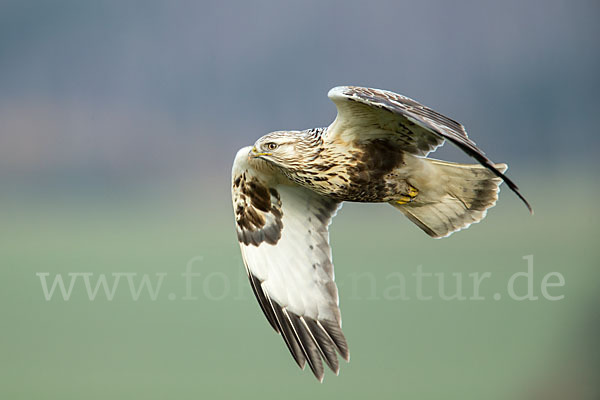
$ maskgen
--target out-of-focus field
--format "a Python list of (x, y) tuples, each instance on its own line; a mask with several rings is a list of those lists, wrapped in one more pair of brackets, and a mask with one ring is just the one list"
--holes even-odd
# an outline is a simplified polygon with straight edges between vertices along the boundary
[[(519, 182), (536, 210), (533, 217), (504, 186), (499, 203), (483, 222), (441, 241), (428, 238), (390, 206), (346, 205), (335, 219), (331, 233), (345, 331), (351, 350), (351, 363), (342, 365), (339, 377), (327, 373), (323, 385), (296, 367), (282, 340), (268, 326), (248, 286), (239, 255), (226, 188), (222, 199), (205, 194), (202, 187), (147, 188), (143, 190), (105, 187), (60, 190), (11, 188), (0, 195), (0, 260), (1, 270), (0, 313), (0, 397), (5, 399), (64, 398), (106, 399), (111, 398), (278, 398), (295, 399), (318, 398), (485, 399), (560, 399), (593, 398), (600, 372), (600, 277), (597, 204), (600, 194), (596, 176), (565, 172), (558, 175), (523, 179)], [(57, 292), (46, 302), (38, 273), (48, 273), (49, 284), (58, 273), (68, 282), (68, 273), (92, 273), (92, 284), (102, 272), (112, 281), (112, 273), (135, 273), (136, 285), (146, 273), (154, 285), (157, 273), (165, 275), (155, 301), (145, 289), (134, 302), (124, 277), (110, 302), (101, 288), (93, 302), (89, 299), (80, 275), (67, 302)], [(436, 278), (428, 278), (422, 289), (432, 300), (417, 300), (414, 274), (420, 265), (424, 272), (443, 273), (448, 294), (456, 290), (453, 273), (461, 274), (463, 294), (473, 296), (470, 272), (489, 272), (492, 276), (481, 284), (480, 294), (485, 300), (443, 300), (437, 292)], [(536, 301), (510, 299), (506, 284), (514, 273), (527, 271), (527, 255), (533, 255), (533, 288)], [(564, 276), (565, 286), (547, 289), (552, 296), (564, 295), (564, 300), (547, 301), (539, 289), (544, 275), (556, 271)], [(197, 299), (186, 299), (186, 282), (182, 275), (193, 258), (191, 295)], [(406, 299), (399, 298), (398, 271), (406, 277)], [(516, 294), (528, 291), (524, 279), (517, 279)]]

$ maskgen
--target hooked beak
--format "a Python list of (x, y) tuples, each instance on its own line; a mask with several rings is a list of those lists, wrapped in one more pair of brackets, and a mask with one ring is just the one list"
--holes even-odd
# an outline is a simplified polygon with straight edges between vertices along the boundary
[(255, 148), (257, 147), (253, 147), (249, 155), (255, 158), (258, 158), (262, 156), (271, 156), (272, 154), (273, 153), (257, 152), (259, 151)]

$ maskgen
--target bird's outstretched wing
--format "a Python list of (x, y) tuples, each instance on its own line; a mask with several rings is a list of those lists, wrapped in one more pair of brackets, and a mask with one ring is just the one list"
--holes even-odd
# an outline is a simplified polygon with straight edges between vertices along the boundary
[(322, 359), (337, 375), (339, 366), (336, 350), (344, 359), (349, 360), (348, 346), (342, 332), (337, 289), (335, 284), (328, 229), (331, 220), (341, 204), (292, 183), (262, 160), (248, 158), (250, 146), (239, 151), (234, 163), (232, 174), (232, 194), (237, 233), (242, 255), (253, 291), (265, 315), (272, 326), (283, 338), (298, 365), (303, 369), (306, 361), (317, 378), (322, 381), (324, 373)]
[(494, 163), (468, 138), (466, 131), (461, 124), (405, 96), (383, 90), (350, 86), (342, 86), (331, 89), (327, 95), (336, 105), (339, 114), (327, 130), (327, 140), (332, 141), (340, 140), (344, 142), (355, 141), (367, 141), (372, 138), (393, 136), (397, 142), (401, 143), (403, 151), (423, 157), (443, 144), (447, 139), (505, 181), (509, 187), (526, 205), (531, 212), (531, 206), (521, 194), (516, 184), (495, 167)]

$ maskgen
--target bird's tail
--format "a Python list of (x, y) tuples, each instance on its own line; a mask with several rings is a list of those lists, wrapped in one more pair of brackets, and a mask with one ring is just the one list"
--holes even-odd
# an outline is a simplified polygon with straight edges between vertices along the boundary
[[(487, 209), (495, 205), (502, 180), (489, 170), (480, 165), (450, 163), (432, 159), (421, 158), (426, 178), (422, 179), (416, 178), (413, 186), (419, 191), (412, 202), (392, 201), (389, 203), (400, 210), (413, 222), (432, 237), (438, 238), (447, 236), (456, 231), (464, 228), (483, 219), (486, 215)], [(507, 164), (494, 164), (499, 171), (504, 172), (507, 168)]]

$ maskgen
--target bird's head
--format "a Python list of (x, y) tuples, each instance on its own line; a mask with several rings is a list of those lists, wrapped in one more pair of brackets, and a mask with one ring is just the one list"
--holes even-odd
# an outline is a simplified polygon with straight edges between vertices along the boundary
[(249, 154), (251, 157), (263, 159), (276, 165), (281, 168), (288, 169), (294, 169), (299, 167), (303, 160), (303, 139), (300, 131), (277, 131), (265, 135), (256, 141)]

